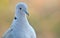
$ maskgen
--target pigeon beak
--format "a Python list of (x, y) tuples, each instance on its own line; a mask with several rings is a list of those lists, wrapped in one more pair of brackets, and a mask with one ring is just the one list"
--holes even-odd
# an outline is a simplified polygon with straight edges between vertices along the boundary
[(29, 14), (27, 10), (24, 10), (24, 11), (29, 17)]

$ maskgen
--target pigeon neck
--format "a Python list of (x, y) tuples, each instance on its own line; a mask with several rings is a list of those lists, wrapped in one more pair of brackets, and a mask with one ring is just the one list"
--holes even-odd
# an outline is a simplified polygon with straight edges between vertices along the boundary
[(17, 18), (16, 21), (19, 22), (26, 22), (27, 24), (28, 21), (25, 13), (24, 12), (16, 11), (15, 17)]
[[(15, 15), (16, 19), (15, 17), (12, 24), (12, 26), (17, 28), (20, 29), (22, 27), (23, 28), (27, 26), (28, 25), (29, 25), (26, 15), (27, 14), (21, 15), (20, 12), (16, 12)], [(14, 25), (13, 26), (13, 24), (14, 24)]]
[(25, 16), (19, 15), (21, 16), (15, 16), (16, 21), (20, 21), (23, 20), (23, 21), (27, 19), (26, 14)]
[(26, 16), (24, 12), (19, 10), (20, 9), (17, 9), (15, 15), (15, 16), (19, 18), (24, 17)]
[[(26, 15), (25, 17), (20, 16), (22, 17), (18, 17), (14, 18), (12, 25), (12, 27), (19, 29), (22, 27), (23, 28), (27, 26), (28, 25), (29, 25)], [(13, 24), (14, 24), (14, 25), (13, 26)]]
[(15, 17), (17, 18), (16, 21), (26, 20), (27, 19), (26, 14), (18, 9), (16, 9)]
[(14, 27), (18, 29), (18, 30), (22, 28), (26, 28), (29, 24), (26, 16), (24, 17), (20, 16), (22, 17), (17, 17), (16, 21), (15, 19), (15, 23)]

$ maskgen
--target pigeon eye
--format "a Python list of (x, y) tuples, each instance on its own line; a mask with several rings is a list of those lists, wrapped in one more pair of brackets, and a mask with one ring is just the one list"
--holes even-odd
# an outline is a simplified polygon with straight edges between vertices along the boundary
[(21, 10), (23, 8), (18, 8)]
[(15, 17), (14, 19), (16, 20), (18, 18)]

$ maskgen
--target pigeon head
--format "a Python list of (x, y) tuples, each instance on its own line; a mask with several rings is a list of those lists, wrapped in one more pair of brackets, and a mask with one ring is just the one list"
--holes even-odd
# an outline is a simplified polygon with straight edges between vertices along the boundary
[(28, 8), (26, 4), (22, 2), (21, 2), (17, 4), (16, 7), (16, 14), (19, 15), (20, 14), (21, 15), (25, 15), (25, 14), (29, 15), (28, 10), (27, 12), (27, 8)]

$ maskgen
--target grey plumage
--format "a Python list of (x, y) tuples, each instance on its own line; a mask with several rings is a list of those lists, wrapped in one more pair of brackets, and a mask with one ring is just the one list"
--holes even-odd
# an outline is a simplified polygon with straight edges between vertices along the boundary
[(1, 37), (4, 38), (36, 38), (36, 34), (34, 30), (29, 23), (27, 19), (26, 14), (29, 15), (29, 13), (27, 11), (27, 5), (25, 3), (21, 2), (16, 5), (16, 6), (15, 19), (13, 19), (13, 21), (10, 27), (7, 31), (8, 32), (4, 32), (6, 33)]

